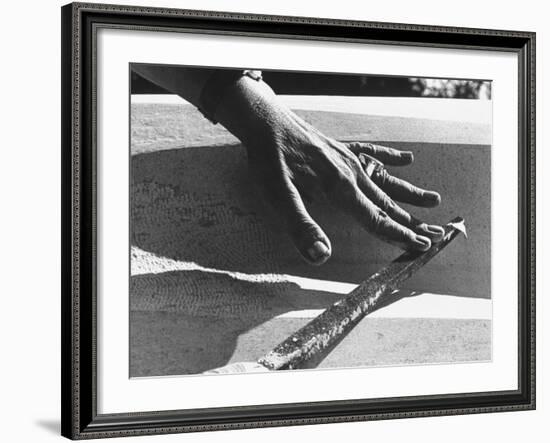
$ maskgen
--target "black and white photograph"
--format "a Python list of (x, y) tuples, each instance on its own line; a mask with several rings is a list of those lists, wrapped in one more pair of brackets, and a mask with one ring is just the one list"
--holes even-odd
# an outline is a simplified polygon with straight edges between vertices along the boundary
[(492, 361), (491, 222), (491, 169), (493, 131), (492, 83), (489, 79), (388, 76), (367, 74), (271, 70), (260, 67), (211, 67), (133, 63), (129, 64), (130, 147), (130, 177), (129, 374), (131, 378), (367, 367), (476, 363)]

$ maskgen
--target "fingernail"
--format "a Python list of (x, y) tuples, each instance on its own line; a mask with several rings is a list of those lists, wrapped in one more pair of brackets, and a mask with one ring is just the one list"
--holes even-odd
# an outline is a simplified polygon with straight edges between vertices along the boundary
[(435, 236), (432, 240), (439, 241), (443, 238), (445, 232), (443, 228), (439, 226), (435, 225), (427, 225), (426, 228), (428, 232)]
[(428, 250), (431, 246), (431, 242), (429, 238), (423, 236), (417, 235), (416, 235), (414, 239), (417, 245), (420, 250), (424, 251)]
[(414, 161), (413, 160), (413, 153), (409, 151), (405, 151), (400, 153), (400, 157), (410, 162)]
[(313, 261), (317, 262), (324, 258), (326, 258), (329, 254), (329, 250), (327, 246), (322, 242), (320, 241), (315, 241), (311, 247), (309, 247), (307, 251), (309, 256)]
[(416, 232), (420, 235), (427, 237), (433, 242), (439, 242), (443, 238), (444, 234), (444, 229), (436, 225), (429, 225), (425, 223), (422, 223), (416, 227)]
[(436, 192), (429, 191), (425, 191), (423, 195), (426, 200), (435, 204), (439, 204), (440, 203), (441, 199), (440, 195)]

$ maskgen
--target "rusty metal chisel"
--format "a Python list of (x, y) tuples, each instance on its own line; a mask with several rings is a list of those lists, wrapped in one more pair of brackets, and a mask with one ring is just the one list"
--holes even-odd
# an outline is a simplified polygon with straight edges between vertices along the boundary
[(445, 225), (445, 233), (443, 239), (424, 252), (405, 252), (387, 266), (372, 275), (351, 292), (328, 308), (322, 313), (278, 345), (255, 363), (238, 363), (208, 372), (215, 373), (248, 372), (311, 368), (318, 365), (343, 338), (368, 314), (397, 300), (392, 296), (401, 284), (432, 259), (461, 233), (466, 234), (464, 219), (457, 217)]

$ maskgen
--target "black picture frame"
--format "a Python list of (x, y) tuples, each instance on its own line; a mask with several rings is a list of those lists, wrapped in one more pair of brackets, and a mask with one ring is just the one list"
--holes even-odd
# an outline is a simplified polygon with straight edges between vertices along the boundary
[[(535, 33), (527, 32), (352, 21), (312, 18), (256, 15), (98, 4), (73, 3), (62, 7), (62, 67), (62, 312), (62, 435), (72, 439), (94, 438), (338, 422), (535, 409)], [(98, 27), (193, 32), (363, 43), (391, 44), (514, 52), (519, 58), (519, 137), (518, 142), (519, 176), (519, 235), (518, 292), (519, 314), (518, 333), (519, 353), (518, 390), (409, 397), (234, 407), (110, 414), (97, 414), (96, 357), (96, 212), (95, 79), (94, 64), (96, 31)]]

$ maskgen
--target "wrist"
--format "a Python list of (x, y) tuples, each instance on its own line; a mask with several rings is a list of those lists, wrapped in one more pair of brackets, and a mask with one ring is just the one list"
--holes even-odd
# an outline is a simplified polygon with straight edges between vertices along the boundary
[(272, 128), (273, 115), (278, 104), (276, 96), (272, 89), (265, 82), (243, 75), (236, 81), (226, 88), (213, 116), (215, 120), (220, 123), (248, 147), (255, 145), (261, 141), (262, 135)]

